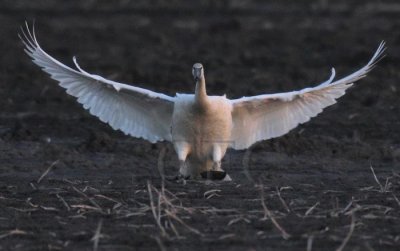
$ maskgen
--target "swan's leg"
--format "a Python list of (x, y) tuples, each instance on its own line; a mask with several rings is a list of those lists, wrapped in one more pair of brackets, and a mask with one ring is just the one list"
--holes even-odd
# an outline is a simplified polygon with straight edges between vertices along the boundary
[(214, 145), (213, 148), (212, 157), (213, 161), (212, 170), (215, 171), (219, 171), (224, 172), (221, 167), (221, 161), (223, 156), (222, 155), (221, 147), (218, 145)]
[(182, 179), (182, 178), (186, 179), (190, 178), (190, 173), (187, 167), (186, 163), (186, 159), (190, 151), (190, 146), (187, 142), (183, 141), (179, 141), (181, 142), (175, 142), (174, 146), (178, 156), (179, 164), (179, 172), (177, 177), (178, 179)]
[[(221, 161), (223, 157), (223, 155), (221, 147), (219, 145), (215, 144), (213, 147), (212, 159), (213, 159), (212, 171), (226, 173), (221, 167)], [(227, 173), (223, 179), (225, 181), (231, 181), (231, 179), (229, 175)]]
[(186, 161), (182, 160), (179, 160), (179, 171), (178, 176), (179, 178), (188, 179), (190, 178), (190, 173), (187, 166)]

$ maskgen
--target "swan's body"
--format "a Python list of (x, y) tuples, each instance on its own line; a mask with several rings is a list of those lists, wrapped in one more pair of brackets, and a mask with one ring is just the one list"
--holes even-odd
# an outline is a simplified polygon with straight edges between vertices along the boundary
[[(195, 95), (185, 95), (179, 94), (175, 106), (172, 121), (172, 137), (174, 146), (181, 164), (180, 173), (186, 177), (197, 177), (201, 172), (205, 172), (213, 169), (217, 171), (222, 171), (220, 167), (220, 162), (231, 142), (232, 118), (231, 112), (232, 106), (229, 100), (224, 97), (216, 96), (207, 96), (208, 101), (203, 106), (199, 105), (196, 101)], [(185, 161), (188, 156), (187, 163)]]
[(81, 69), (74, 58), (74, 62), (78, 70), (71, 69), (53, 58), (41, 49), (36, 39), (35, 34), (27, 29), (21, 38), (25, 45), (25, 50), (32, 59), (38, 65), (54, 79), (71, 95), (76, 97), (78, 102), (91, 113), (110, 125), (114, 129), (118, 129), (131, 136), (143, 138), (153, 143), (164, 140), (172, 142), (177, 153), (180, 164), (180, 174), (185, 177), (197, 178), (203, 172), (214, 170), (222, 172), (221, 161), (228, 147), (235, 149), (246, 149), (256, 142), (280, 136), (317, 115), (324, 108), (335, 103), (354, 82), (366, 76), (385, 50), (383, 42), (366, 66), (346, 77), (332, 83), (335, 73), (333, 68), (330, 79), (313, 88), (308, 88), (298, 91), (276, 94), (269, 94), (230, 100), (223, 96), (207, 96), (203, 65), (197, 63), (193, 67), (193, 75), (196, 82), (195, 94), (178, 94), (174, 97), (150, 91), (145, 89), (108, 80), (96, 75), (90, 74)]

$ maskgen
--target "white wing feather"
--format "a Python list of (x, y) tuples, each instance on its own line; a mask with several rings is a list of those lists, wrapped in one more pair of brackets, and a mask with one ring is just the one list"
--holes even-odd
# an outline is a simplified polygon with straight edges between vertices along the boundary
[(233, 108), (232, 115), (233, 123), (232, 134), (232, 148), (237, 149), (246, 149), (258, 141), (264, 140), (281, 136), (285, 134), (298, 125), (306, 122), (321, 112), (326, 107), (336, 103), (336, 99), (345, 94), (346, 89), (350, 87), (356, 81), (364, 77), (374, 66), (381, 57), (385, 49), (384, 42), (382, 42), (373, 56), (366, 66), (348, 76), (334, 82), (332, 81), (336, 73), (333, 68), (330, 79), (313, 88), (307, 88), (297, 91), (283, 93), (262, 95), (231, 100)]
[(171, 136), (170, 129), (174, 102), (174, 98), (166, 95), (150, 91), (145, 89), (124, 84), (105, 79), (101, 76), (90, 74), (82, 70), (77, 63), (74, 56), (73, 60), (79, 71), (73, 69), (61, 63), (46, 53), (37, 42), (34, 29), (31, 32), (26, 24), (26, 31), (22, 30), (22, 36), (20, 37), (25, 46), (26, 53), (32, 58), (33, 62), (39, 66), (55, 80), (58, 81), (60, 86), (66, 89), (67, 93), (77, 98), (78, 102), (93, 115), (97, 116), (102, 121), (109, 124), (114, 129), (118, 129), (127, 134), (136, 137), (141, 137), (153, 143), (159, 141), (166, 140), (171, 141)]

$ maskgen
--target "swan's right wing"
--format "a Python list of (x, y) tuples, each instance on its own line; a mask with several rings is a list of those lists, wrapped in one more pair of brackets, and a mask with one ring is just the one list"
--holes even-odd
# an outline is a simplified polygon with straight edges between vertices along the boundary
[(78, 69), (78, 71), (66, 66), (49, 55), (42, 49), (36, 39), (34, 30), (30, 31), (27, 25), (26, 30), (22, 30), (22, 35), (20, 37), (25, 46), (25, 50), (35, 63), (51, 76), (54, 80), (58, 81), (60, 86), (66, 89), (67, 93), (77, 98), (78, 102), (93, 115), (97, 116), (102, 121), (109, 124), (115, 130), (119, 129), (126, 134), (145, 139), (153, 143), (159, 141), (167, 140), (171, 142), (171, 136), (170, 129), (174, 104), (174, 98), (166, 95), (150, 91), (145, 89), (124, 84), (105, 79), (100, 76), (90, 74), (81, 69), (74, 58), (74, 62)]
[(232, 148), (237, 149), (244, 149), (259, 141), (281, 136), (285, 134), (298, 125), (306, 122), (321, 112), (326, 107), (336, 103), (336, 99), (345, 94), (346, 89), (350, 87), (356, 81), (364, 77), (373, 67), (384, 51), (384, 43), (382, 42), (372, 58), (367, 65), (346, 77), (333, 82), (335, 72), (332, 68), (332, 74), (329, 80), (313, 88), (306, 88), (302, 90), (284, 93), (262, 95), (231, 100), (233, 108), (232, 115), (233, 122), (232, 137)]

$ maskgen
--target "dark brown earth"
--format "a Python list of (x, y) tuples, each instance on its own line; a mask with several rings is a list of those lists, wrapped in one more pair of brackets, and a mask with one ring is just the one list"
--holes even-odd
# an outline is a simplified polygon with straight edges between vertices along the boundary
[[(400, 5), (397, 0), (308, 1), (286, 0), (267, 3), (255, 0), (243, 1), (128, 1), (85, 1), (5, 0), (0, 2), (1, 65), (0, 90), (0, 250), (278, 250), (338, 250), (393, 250), (400, 250), (400, 85)], [(230, 97), (295, 90), (319, 83), (328, 78), (331, 66), (335, 66), (339, 77), (349, 74), (366, 63), (382, 39), (387, 41), (387, 57), (364, 79), (358, 82), (339, 103), (325, 110), (323, 114), (280, 138), (256, 144), (248, 151), (230, 151), (224, 159), (224, 167), (235, 181), (229, 183), (189, 181), (185, 184), (166, 182), (164, 192), (157, 163), (163, 163), (166, 174), (173, 175), (177, 169), (175, 153), (169, 143), (150, 144), (143, 140), (131, 138), (113, 130), (86, 112), (45, 74), (32, 64), (25, 54), (16, 33), (25, 20), (36, 20), (37, 33), (42, 46), (52, 55), (71, 66), (71, 56), (77, 55), (81, 65), (89, 71), (113, 79), (173, 95), (177, 92), (193, 92), (192, 63), (201, 62), (205, 65), (209, 94), (226, 94)], [(380, 184), (374, 180), (373, 169)], [(248, 162), (248, 171), (242, 167)]]

